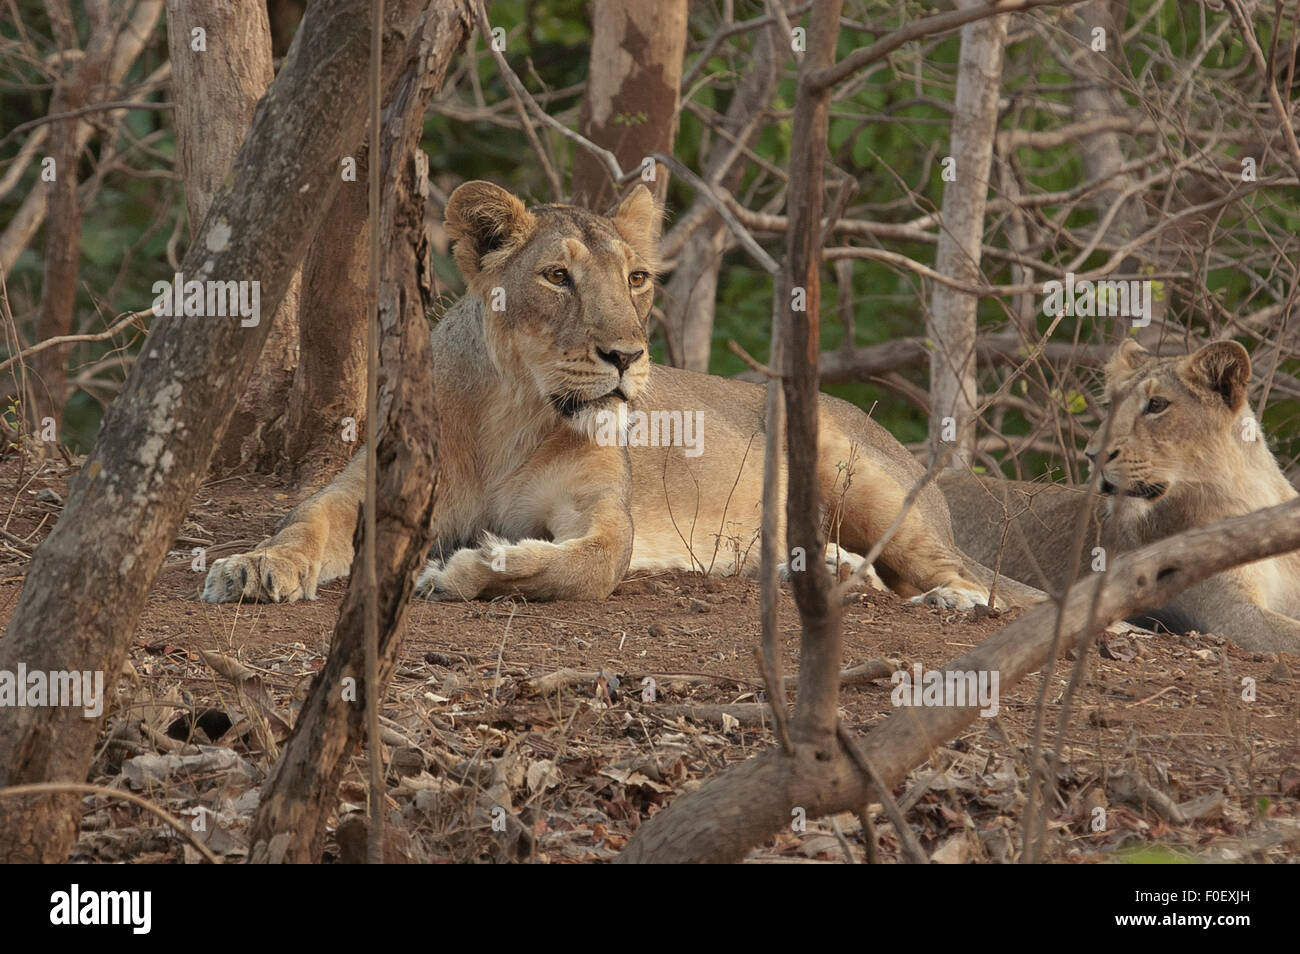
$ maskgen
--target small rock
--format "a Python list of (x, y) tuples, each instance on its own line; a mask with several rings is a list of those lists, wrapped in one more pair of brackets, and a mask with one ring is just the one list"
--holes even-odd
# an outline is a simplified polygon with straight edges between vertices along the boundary
[(404, 746), (396, 749), (393, 753), (390, 765), (392, 770), (399, 776), (410, 776), (417, 775), (425, 769), (425, 758), (420, 749), (412, 746)]
[(1292, 674), (1289, 668), (1286, 664), (1279, 661), (1270, 668), (1265, 678), (1268, 682), (1285, 684), (1291, 682), (1292, 678)]
[(44, 488), (36, 493), (35, 498), (38, 501), (50, 503), (56, 505), (62, 505), (63, 500), (56, 492), (49, 488)]

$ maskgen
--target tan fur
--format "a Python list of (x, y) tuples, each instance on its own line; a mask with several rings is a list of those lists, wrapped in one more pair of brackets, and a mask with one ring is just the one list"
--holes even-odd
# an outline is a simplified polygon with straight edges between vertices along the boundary
[[(1080, 574), (1092, 572), (1094, 546), (1103, 546), (1108, 558), (1183, 531), (1285, 502), (1297, 496), (1272, 454), (1245, 395), (1251, 369), (1247, 351), (1234, 341), (1212, 343), (1189, 356), (1157, 358), (1132, 341), (1125, 341), (1106, 368), (1109, 421), (1093, 438), (1086, 452), (1102, 472), (1104, 496), (1089, 496), (1086, 489), (1053, 484), (990, 480), (966, 475), (946, 476), (939, 481), (953, 514), (957, 542), (974, 557), (995, 566), (1006, 528), (1001, 571), (1027, 583), (1058, 589), (1070, 582), (1069, 563), (1081, 503), (1087, 512)], [(1189, 628), (1221, 634), (1252, 650), (1300, 652), (1300, 556), (1295, 552), (1226, 571), (1188, 589), (1165, 609)], [(1152, 414), (1152, 400), (1168, 402), (1165, 408)]]
[[(498, 187), (476, 181), (459, 187), (450, 198), (445, 219), (470, 292), (436, 325), (432, 338), (441, 435), (439, 491), (434, 510), (435, 552), (416, 589), (426, 598), (475, 598), (517, 593), (533, 599), (604, 599), (629, 570), (694, 569), (720, 573), (756, 571), (759, 563), (765, 391), (757, 385), (650, 364), (645, 330), (654, 292), (650, 281), (660, 220), (649, 192), (640, 186), (607, 218), (562, 205), (530, 209)], [(291, 512), (282, 530), (253, 552), (215, 562), (203, 590), (207, 601), (313, 599), (317, 585), (347, 573), (364, 466), (359, 456), (330, 486)], [(922, 469), (890, 434), (852, 405), (823, 395), (820, 419), (822, 499), (837, 516), (830, 536), (851, 554), (866, 552), (891, 523)], [(930, 485), (883, 552), (876, 567), (888, 584), (945, 606), (966, 606), (986, 599), (992, 574), (955, 549), (944, 497)], [(698, 455), (685, 446), (616, 446), (599, 443), (601, 412), (618, 412), (622, 404), (632, 411), (676, 412), (702, 421)], [(1042, 595), (1008, 583), (999, 590), (1010, 604)]]

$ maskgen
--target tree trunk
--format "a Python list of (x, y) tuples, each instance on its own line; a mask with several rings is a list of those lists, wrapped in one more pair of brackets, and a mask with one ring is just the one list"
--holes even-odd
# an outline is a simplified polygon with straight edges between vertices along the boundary
[[(179, 171), (184, 178), (191, 235), (197, 235), (247, 133), (258, 102), (273, 79), (270, 29), (264, 0), (167, 0), (169, 55), (173, 70), (172, 87)], [(281, 463), (280, 449), (264, 439), (287, 407), (298, 357), (298, 324), (300, 276), (296, 273), (277, 312), (251, 381), (239, 400), (213, 464), (223, 471), (249, 463), (258, 471), (275, 470)], [(203, 30), (204, 51), (193, 50), (195, 29)]]
[[(1007, 14), (970, 22), (961, 29), (961, 46), (950, 145), (955, 180), (945, 183), (936, 260), (936, 271), (968, 283), (980, 282), (981, 241), (988, 190), (1007, 26)], [(926, 333), (932, 344), (930, 363), (931, 414), (929, 426), (930, 461), (937, 461), (955, 445), (957, 449), (948, 460), (949, 469), (968, 468), (975, 447), (975, 412), (978, 401), (975, 372), (975, 354), (978, 297), (937, 283), (932, 293)], [(980, 6), (984, 0), (960, 0), (959, 7)]]
[[(368, 275), (367, 246), (369, 233), (367, 206), (368, 146), (355, 149), (356, 178), (341, 184), (312, 245), (303, 268), (304, 282), (299, 318), (299, 359), (288, 404), (275, 439), (282, 448), (288, 471), (300, 485), (314, 486), (332, 477), (355, 454), (361, 442), (366, 440), (365, 399), (365, 331)], [(343, 425), (346, 417), (355, 422), (355, 434)]]
[[(801, 620), (800, 678), (792, 733), (800, 749), (815, 748), (819, 760), (840, 751), (835, 740), (841, 648), (840, 601), (832, 597), (832, 581), (824, 562), (825, 545), (818, 478), (818, 455), (821, 229), (824, 200), (823, 162), (826, 156), (831, 88), (814, 86), (811, 75), (834, 62), (842, 0), (818, 0), (810, 14), (807, 51), (800, 67), (795, 101), (793, 141), (799, 145), (790, 166), (786, 260), (779, 284), (779, 304), (787, 318), (781, 334), (783, 387), (785, 397), (788, 477), (786, 508), (787, 548), (802, 548), (806, 556), (806, 570), (791, 574), (791, 583)], [(802, 309), (797, 304), (800, 288), (805, 295)]]
[[(702, 223), (690, 235), (664, 288), (665, 333), (674, 338), (670, 351), (681, 367), (707, 373), (711, 351), (718, 277), (730, 234), (724, 223), (710, 210)], [(752, 69), (746, 73), (728, 106), (722, 127), (741, 145), (748, 145), (760, 129), (759, 119), (770, 102), (776, 86), (779, 56), (786, 47), (779, 44), (777, 25), (755, 32)], [(704, 178), (710, 182), (718, 182), (727, 192), (734, 192), (744, 175), (745, 165), (736, 161), (740, 147), (727, 136), (718, 135), (710, 152)], [(705, 200), (697, 197), (696, 202), (706, 205)]]
[[(338, 144), (360, 141), (367, 107), (356, 86), (369, 61), (366, 0), (315, 0), (279, 77), (262, 100), (232, 170), (231, 185), (220, 190), (182, 265), (187, 274), (214, 280), (258, 280), (266, 316), (257, 326), (243, 327), (239, 320), (176, 318), (160, 320), (105, 419), (95, 446), (74, 482), (62, 518), (33, 556), (25, 584), (0, 648), (0, 669), (14, 671), (21, 660), (31, 670), (103, 671), (112, 686), (123, 664), (131, 634), (149, 589), (252, 371), (271, 324), (269, 316), (282, 300), (339, 183)], [(84, 780), (100, 722), (68, 707), (0, 707), (0, 786), (35, 782)], [(0, 861), (61, 861), (76, 837), (79, 813), (75, 794), (0, 800)], [(415, 22), (428, 0), (391, 0), (386, 4), (385, 61), (401, 63)], [(441, 0), (433, 8), (472, 22), (463, 4)], [(456, 49), (465, 32), (447, 31), (440, 41)]]
[[(775, 748), (734, 767), (673, 803), (640, 827), (616, 862), (680, 863), (733, 862), (790, 823), (792, 807), (804, 808), (808, 819), (855, 809), (880, 796), (847, 759), (819, 760), (808, 747), (800, 746), (792, 760)], [(1072, 587), (1065, 601), (1059, 653), (1087, 644), (1096, 629), (1140, 609), (1163, 605), (1184, 589), (1227, 568), (1300, 548), (1300, 499), (1170, 538), (1118, 558), (1107, 573), (1092, 574)], [(941, 745), (979, 717), (979, 707), (941, 707), (902, 708), (858, 741), (859, 748), (890, 790)], [(946, 672), (999, 672), (999, 689), (1003, 694), (1049, 661), (1058, 604), (1049, 601), (1036, 606), (965, 655), (945, 665)], [(1094, 617), (1094, 631), (1087, 630), (1089, 616)]]
[[(45, 240), (41, 306), (36, 326), (36, 339), (42, 341), (71, 333), (75, 307), (83, 216), (78, 195), (78, 158), (88, 139), (79, 136), (81, 120), (73, 118), (53, 122), (49, 133), (48, 154), (54, 161), (54, 182), (39, 182), (35, 191), (47, 191), (48, 218)], [(85, 106), (93, 91), (102, 84), (112, 51), (115, 28), (104, 0), (87, 4), (91, 32), (82, 59), (66, 73), (56, 87), (50, 103), (49, 114), (69, 112)], [(26, 415), (30, 432), (40, 433), (44, 417), (54, 418), (59, 433), (66, 399), (67, 346), (55, 346), (33, 355), (26, 396)], [(67, 5), (50, 2), (46, 7), (60, 48), (75, 51), (77, 36)]]
[[(778, 748), (739, 766), (643, 825), (618, 861), (642, 861), (681, 856), (696, 860), (732, 860), (759, 840), (753, 833), (774, 831), (790, 819), (787, 793), (797, 787), (834, 793), (840, 776), (853, 773), (837, 740), (839, 672), (841, 649), (840, 606), (824, 563), (824, 544), (817, 474), (818, 360), (823, 183), (822, 164), (826, 153), (831, 87), (818, 87), (811, 77), (833, 63), (842, 3), (838, 0), (819, 0), (810, 15), (807, 53), (800, 67), (794, 114), (793, 140), (804, 145), (791, 159), (786, 262), (777, 285), (776, 313), (785, 316), (780, 333), (788, 466), (786, 547), (804, 549), (807, 569), (790, 574), (802, 627), (797, 703), (791, 731), (792, 755)], [(775, 790), (747, 802), (734, 799), (735, 792), (756, 785), (776, 784)], [(678, 808), (684, 800), (697, 811), (707, 812), (713, 832), (696, 828), (691, 815)], [(744, 844), (738, 855), (721, 847), (720, 834), (728, 846)]]
[[(589, 139), (613, 153), (624, 170), (641, 167), (643, 158), (655, 152), (671, 154), (677, 128), (677, 113), (686, 36), (688, 0), (662, 0), (656, 4), (638, 0), (597, 0), (593, 7), (593, 36), (587, 86), (580, 117), (580, 131)], [(576, 203), (601, 212), (614, 204), (619, 195), (602, 162), (579, 148), (575, 157), (571, 190)], [(668, 170), (657, 162), (653, 167), (654, 181), (646, 181), (661, 206), (666, 195)]]
[[(434, 384), (426, 309), (432, 297), (432, 277), (428, 270), (429, 237), (424, 223), (428, 180), (427, 157), (418, 145), (428, 101), (439, 88), (454, 47), (446, 39), (458, 31), (467, 37), (470, 20), (447, 8), (429, 16), (404, 58), (405, 72), (384, 112), (383, 183), (388, 183), (379, 217), (383, 247), (379, 303), (383, 341), (381, 394), (391, 394), (378, 437), (376, 542), (379, 618), (379, 692), (381, 700), (393, 672), (405, 629), (405, 609), (432, 540), (432, 510), (436, 477), (437, 424), (433, 402)], [(306, 863), (320, 861), (325, 819), (337, 801), (337, 790), (351, 750), (362, 739), (367, 687), (364, 683), (365, 643), (362, 559), (365, 521), (360, 521), (354, 539), (354, 563), (327, 662), (316, 678), (293, 732), (266, 782), (250, 838), (250, 861), (264, 863)], [(352, 701), (346, 698), (341, 681), (350, 676), (363, 688)], [(381, 750), (379, 739), (368, 739), (368, 757), (376, 758)]]
[[(751, 831), (774, 831), (790, 819), (785, 793), (799, 785), (819, 791), (843, 771), (844, 755), (837, 740), (839, 668), (842, 651), (840, 605), (825, 567), (817, 457), (819, 397), (818, 376), (823, 159), (826, 154), (831, 88), (815, 86), (812, 76), (833, 63), (842, 5), (840, 0), (819, 0), (811, 11), (807, 51), (800, 67), (795, 102), (793, 140), (802, 145), (791, 161), (785, 264), (777, 285), (776, 313), (784, 316), (780, 341), (788, 468), (786, 511), (786, 546), (793, 553), (802, 548), (807, 568), (790, 576), (801, 621), (800, 676), (791, 738), (793, 753), (778, 748), (735, 769), (697, 792), (693, 807), (709, 812), (711, 824), (717, 825), (748, 851)], [(677, 808), (682, 800), (641, 827), (619, 861), (641, 861), (694, 853), (692, 844), (707, 843), (715, 849), (715, 832), (703, 832)], [(737, 787), (750, 787), (752, 781), (780, 786), (758, 807), (732, 799)], [(708, 860), (713, 854), (701, 854), (692, 860)], [(781, 695), (772, 704), (785, 705)]]

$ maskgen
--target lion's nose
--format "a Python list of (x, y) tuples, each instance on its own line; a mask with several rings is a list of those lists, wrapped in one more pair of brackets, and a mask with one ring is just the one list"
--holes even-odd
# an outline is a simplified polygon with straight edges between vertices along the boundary
[[(1084, 453), (1091, 463), (1095, 464), (1098, 455), (1098, 451), (1089, 449), (1085, 449)], [(1119, 451), (1116, 449), (1110, 452), (1106, 459), (1107, 464), (1118, 456)]]
[(644, 353), (644, 349), (639, 349), (635, 351), (607, 350), (597, 349), (597, 353), (601, 359), (615, 366), (620, 373), (624, 372)]

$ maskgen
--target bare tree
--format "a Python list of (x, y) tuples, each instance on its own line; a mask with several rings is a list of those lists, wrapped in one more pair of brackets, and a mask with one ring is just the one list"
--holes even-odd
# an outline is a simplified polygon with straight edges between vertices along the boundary
[[(788, 468), (786, 511), (786, 546), (804, 550), (808, 569), (791, 577), (801, 622), (800, 678), (795, 713), (790, 732), (791, 750), (773, 749), (762, 761), (773, 774), (769, 779), (781, 791), (801, 780), (825, 779), (844, 758), (837, 735), (839, 671), (842, 649), (839, 602), (824, 563), (825, 545), (817, 471), (819, 393), (817, 373), (820, 303), (821, 222), (824, 186), (823, 175), (832, 87), (817, 83), (818, 72), (833, 64), (842, 6), (840, 0), (818, 0), (811, 12), (807, 51), (800, 67), (795, 103), (794, 140), (804, 145), (791, 162), (786, 260), (776, 290), (775, 313), (784, 317), (780, 336)], [(678, 802), (665, 814), (674, 816), (667, 823), (645, 825), (619, 860), (653, 860), (656, 856), (673, 857), (697, 832), (688, 816), (678, 810)], [(708, 814), (737, 797), (745, 798), (743, 773), (731, 773), (698, 801), (711, 806)], [(772, 820), (765, 812), (756, 825), (767, 826)], [(734, 826), (722, 839), (737, 836)], [(778, 696), (772, 705), (784, 706), (784, 700)]]
[[(688, 12), (687, 0), (666, 0), (652, 4), (637, 0), (598, 0), (593, 6), (593, 37), (587, 85), (579, 129), (590, 140), (612, 152), (623, 169), (641, 168), (643, 159), (657, 152), (670, 154), (678, 126), (677, 115)], [(604, 163), (580, 149), (575, 158), (571, 189), (576, 203), (602, 211), (618, 198), (617, 185), (611, 181)], [(666, 193), (668, 170), (661, 165), (652, 164), (654, 180), (648, 183), (661, 206)]]
[[(53, 161), (53, 181), (32, 191), (47, 194), (48, 224), (45, 240), (41, 307), (35, 330), (41, 340), (68, 335), (72, 329), (80, 260), (82, 212), (78, 188), (78, 162), (89, 137), (83, 134), (83, 121), (75, 116), (52, 122), (48, 140), (49, 156)], [(60, 60), (67, 56), (68, 64), (49, 103), (51, 116), (73, 113), (85, 106), (106, 82), (118, 28), (106, 0), (96, 0), (85, 4), (91, 32), (84, 52), (78, 50), (78, 38), (71, 10), (66, 0), (48, 0), (45, 7), (60, 50)], [(67, 347), (54, 346), (34, 356), (29, 380), (27, 418), (33, 431), (40, 431), (42, 421), (49, 417), (60, 424), (67, 395), (66, 378)]]
[[(138, 0), (133, 7), (125, 7), (115, 10), (112, 24), (114, 33), (107, 41), (111, 52), (101, 83), (88, 90), (97, 100), (106, 92), (114, 91), (119, 87), (146, 45), (162, 12), (164, 0)], [(19, 255), (30, 243), (45, 218), (49, 207), (50, 191), (44, 187), (30, 190), (0, 236), (0, 274), (8, 275)], [(67, 118), (75, 121), (74, 153), (80, 155), (95, 134), (95, 127), (87, 115)], [(112, 121), (124, 115), (124, 110), (111, 110), (106, 114)], [(51, 115), (60, 115), (53, 107)]]
[[(328, 658), (265, 786), (251, 834), (250, 860), (262, 863), (320, 861), (326, 817), (333, 807), (349, 751), (362, 738), (362, 716), (372, 691), (382, 697), (394, 671), (405, 630), (405, 609), (431, 542), (438, 434), (426, 309), (431, 297), (425, 207), (428, 191), (427, 157), (418, 145), (425, 112), (459, 43), (450, 39), (468, 34), (470, 20), (451, 4), (435, 5), (416, 27), (400, 68), (404, 69), (384, 113), (382, 181), (387, 184), (378, 221), (382, 223), (380, 288), (381, 370), (387, 406), (379, 409), (377, 515), (378, 592), (372, 596), (379, 608), (378, 685), (373, 687), (361, 679), (365, 658), (363, 615), (366, 583), (361, 567), (365, 522), (359, 523), (354, 544), (355, 559)], [(363, 689), (355, 702), (348, 701), (341, 684), (350, 675)], [(369, 737), (368, 757), (380, 759), (381, 740)]]
[[(973, 286), (981, 282), (980, 259), (1000, 89), (1007, 17), (1003, 15), (971, 22), (963, 27), (949, 154), (945, 159), (954, 178), (946, 179), (936, 257), (936, 271)], [(939, 461), (954, 444), (957, 451), (947, 458), (952, 469), (968, 467), (974, 446), (977, 386), (974, 368), (978, 296), (943, 284), (935, 284), (927, 318), (927, 333), (931, 342), (929, 443), (931, 462)], [(987, 6), (980, 0), (959, 0), (959, 9)]]
[[(665, 332), (669, 340), (668, 355), (673, 362), (682, 367), (703, 372), (708, 370), (711, 349), (718, 278), (724, 254), (732, 239), (729, 230), (703, 197), (697, 197), (695, 206), (683, 215), (683, 220), (702, 220), (693, 227), (677, 257), (677, 264), (664, 288)], [(752, 65), (738, 84), (708, 156), (704, 179), (732, 193), (745, 175), (746, 164), (739, 160), (761, 127), (760, 121), (772, 98), (780, 68), (789, 46), (775, 22), (755, 32)]]
[[(273, 79), (270, 30), (265, 0), (167, 0), (168, 37), (179, 164), (184, 180), (191, 233), (196, 235), (241, 146), (258, 102)], [(278, 449), (264, 444), (264, 435), (287, 406), (298, 358), (299, 272), (294, 277), (275, 316), (252, 379), (240, 399), (213, 463), (226, 470), (250, 462), (258, 469), (274, 469), (281, 463)]]
[[(31, 669), (101, 671), (116, 679), (143, 602), (234, 407), (230, 395), (242, 393), (270, 327), (269, 320), (245, 329), (239, 321), (171, 319), (160, 321), (102, 427), (100, 437), (73, 486), (62, 518), (34, 555), (27, 580), (0, 648), (0, 669), (16, 670), (19, 660)], [(369, 58), (364, 0), (315, 0), (280, 75), (259, 108), (232, 170), (233, 181), (247, 186), (222, 189), (182, 265), (195, 272), (203, 265), (214, 280), (259, 280), (268, 312), (279, 305), (338, 184), (337, 144), (361, 138), (366, 103), (354, 87)], [(100, 725), (68, 707), (0, 709), (0, 785), (84, 779)], [(0, 801), (0, 860), (61, 860), (77, 835), (76, 795), (41, 795)], [(395, 0), (385, 5), (385, 62), (404, 64), (406, 44), (419, 14), (431, 5), (421, 0)], [(435, 7), (471, 22), (463, 5), (446, 0)], [(438, 39), (454, 50), (464, 35), (450, 30)], [(223, 243), (213, 234), (216, 221), (230, 229)]]
[(363, 145), (354, 150), (355, 178), (341, 182), (303, 265), (304, 284), (299, 315), (298, 360), (285, 414), (277, 419), (269, 441), (278, 449), (283, 468), (307, 486), (331, 477), (355, 452), (359, 441), (366, 440), (364, 339), (368, 275), (367, 246), (370, 228), (367, 217), (368, 147)]

